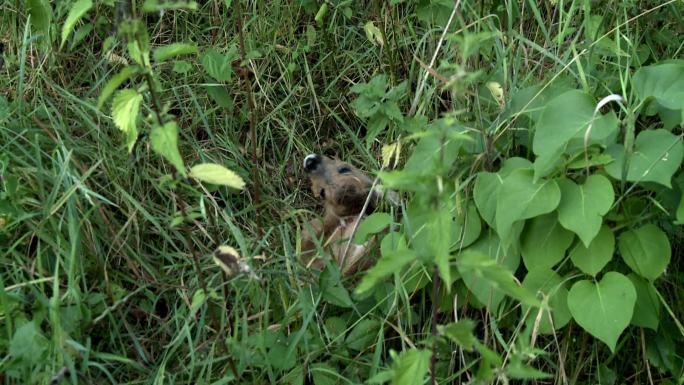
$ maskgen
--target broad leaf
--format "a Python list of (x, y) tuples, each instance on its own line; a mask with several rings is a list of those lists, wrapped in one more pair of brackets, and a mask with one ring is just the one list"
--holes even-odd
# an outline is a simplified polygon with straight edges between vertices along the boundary
[(445, 336), (466, 350), (471, 351), (473, 348), (476, 341), (476, 338), (473, 333), (476, 323), (469, 319), (465, 319), (457, 322), (454, 322), (444, 326), (440, 325), (438, 327), (439, 333)]
[(665, 270), (670, 261), (671, 255), (671, 247), (667, 235), (657, 226), (653, 224), (648, 224), (638, 229), (627, 231), (621, 234), (618, 241), (618, 246), (622, 257), (626, 264), (637, 274), (646, 279), (652, 281), (659, 277)]
[(170, 58), (185, 55), (193, 55), (198, 53), (198, 49), (196, 44), (192, 43), (174, 43), (172, 44), (166, 45), (158, 48), (154, 50), (153, 56), (156, 62), (161, 62), (166, 60)]
[(138, 131), (136, 126), (136, 122), (139, 112), (141, 102), (143, 98), (141, 94), (131, 89), (125, 89), (118, 92), (113, 101), (112, 106), (112, 115), (115, 125), (126, 134), (126, 141), (129, 153), (133, 148), (138, 136)]
[(107, 82), (102, 91), (98, 100), (97, 108), (100, 109), (115, 90), (122, 84), (132, 76), (138, 72), (139, 67), (135, 66), (127, 66), (122, 69), (119, 73), (115, 75)]
[(142, 7), (143, 11), (148, 13), (155, 12), (159, 12), (167, 10), (176, 10), (181, 9), (196, 10), (198, 7), (198, 3), (194, 1), (176, 0), (171, 1), (157, 0), (145, 0)]
[[(548, 303), (553, 323), (549, 320), (549, 315), (545, 309), (541, 309), (542, 312), (539, 327), (539, 333), (545, 334), (549, 334), (560, 329), (566, 325), (572, 317), (568, 309), (567, 300), (568, 291), (563, 281), (562, 277), (551, 269), (550, 268), (534, 268), (529, 271), (522, 282), (523, 287), (534, 293), (540, 293), (549, 298)], [(540, 308), (532, 308), (527, 319), (528, 325), (534, 325)], [(527, 313), (529, 306), (523, 304), (522, 309), (523, 314)]]
[(482, 228), (481, 220), (474, 203), (469, 200), (465, 205), (465, 209), (460, 210), (455, 219), (457, 232), (456, 243), (454, 246), (457, 250), (461, 250), (474, 242), (479, 238)]
[(475, 182), (473, 193), (475, 203), (481, 216), (491, 228), (496, 228), (496, 224), (495, 220), (498, 194), (500, 189), (503, 184), (503, 178), (496, 173), (480, 172)]
[(606, 115), (594, 115), (596, 103), (592, 96), (578, 90), (570, 90), (549, 101), (536, 125), (533, 141), (533, 150), (537, 157), (535, 161), (535, 179), (548, 175), (563, 154), (569, 142), (574, 139), (582, 139), (587, 129), (592, 125), (591, 135), (610, 136), (611, 132), (617, 129), (617, 120), (613, 112)]
[(561, 198), (558, 210), (558, 219), (563, 227), (576, 233), (587, 247), (600, 230), (603, 217), (611, 207), (614, 201), (614, 192), (610, 181), (602, 175), (589, 175), (583, 185), (578, 185), (566, 178), (562, 178), (558, 182), (561, 192)]
[(609, 227), (604, 225), (601, 228), (598, 234), (589, 245), (589, 247), (585, 247), (581, 242), (577, 243), (570, 253), (570, 257), (575, 266), (585, 273), (595, 277), (605, 266), (612, 258), (615, 248), (615, 238)]
[(231, 79), (233, 71), (232, 66), (232, 62), (237, 59), (238, 55), (237, 51), (237, 47), (232, 45), (226, 54), (222, 54), (212, 47), (203, 53), (201, 60), (203, 67), (209, 76), (220, 82), (226, 82)]
[(381, 243), (381, 257), (373, 267), (368, 270), (355, 290), (355, 293), (361, 294), (367, 291), (376, 285), (381, 280), (390, 275), (398, 272), (409, 263), (416, 260), (417, 256), (413, 250), (409, 250), (406, 246), (406, 242), (399, 233), (393, 232), (389, 232), (383, 239)]
[(50, 26), (52, 18), (52, 9), (48, 0), (28, 0), (26, 4), (29, 13), (31, 17), (30, 21), (37, 31), (41, 32), (48, 43), (50, 42), (49, 36)]
[(656, 289), (653, 284), (645, 280), (634, 273), (630, 273), (628, 276), (636, 290), (637, 298), (633, 316), (631, 320), (632, 325), (649, 328), (655, 331), (657, 331), (659, 323), (660, 301), (656, 292)]
[(204, 163), (193, 166), (190, 171), (190, 176), (203, 182), (231, 187), (240, 190), (244, 188), (245, 183), (239, 175), (223, 166), (218, 164), (210, 163)]
[(501, 189), (505, 194), (499, 194), (497, 198), (496, 221), (496, 229), (504, 245), (508, 246), (512, 241), (511, 237), (514, 223), (518, 221), (551, 212), (558, 206), (560, 199), (560, 190), (556, 182), (552, 180), (533, 183), (533, 171), (525, 169), (517, 169), (504, 179)]
[(60, 48), (64, 46), (69, 34), (73, 31), (75, 24), (91, 9), (93, 5), (92, 0), (78, 0), (72, 5), (65, 22), (62, 28)]
[(380, 324), (378, 320), (372, 319), (361, 319), (354, 327), (346, 338), (345, 341), (345, 347), (358, 352), (370, 348), (377, 339), (377, 335), (380, 329)]
[(634, 75), (632, 80), (634, 88), (639, 98), (643, 101), (651, 97), (655, 98), (661, 106), (673, 110), (680, 110), (684, 108), (684, 62), (679, 61), (668, 63), (658, 64), (640, 68)]
[[(630, 182), (655, 182), (670, 188), (672, 176), (680, 166), (684, 157), (684, 145), (679, 137), (663, 129), (641, 131), (636, 138), (633, 152), (630, 158), (626, 178)], [(617, 144), (607, 148), (607, 153), (616, 160), (605, 167), (606, 172), (612, 177), (618, 180), (622, 180), (622, 173), (625, 156), (625, 151), (623, 145)]]
[(359, 226), (354, 237), (354, 243), (358, 244), (362, 244), (367, 241), (370, 236), (380, 232), (388, 226), (392, 222), (392, 218), (390, 214), (386, 213), (382, 213), (378, 212), (370, 215), (363, 220)]
[[(533, 293), (519, 285), (512, 273), (485, 254), (477, 251), (468, 249), (459, 255), (457, 259), (457, 264), (458, 270), (464, 280), (465, 284), (470, 288), (469, 284), (482, 282), (488, 285), (494, 290), (499, 291), (528, 305), (535, 306), (541, 305)], [(488, 298), (477, 298), (481, 302), (487, 304), (490, 302)], [(473, 292), (476, 296), (479, 293)]]
[(394, 376), (392, 380), (392, 385), (409, 385), (422, 384), (428, 372), (430, 359), (432, 353), (427, 350), (410, 349), (402, 352), (396, 359), (393, 365), (394, 372)]
[(39, 327), (33, 322), (28, 322), (16, 329), (9, 344), (9, 355), (17, 359), (25, 360), (26, 363), (37, 363), (43, 360), (43, 354), (46, 352), (50, 345), (41, 332)]
[(176, 170), (181, 176), (185, 176), (186, 172), (184, 164), (178, 148), (178, 127), (174, 121), (170, 121), (161, 126), (154, 126), (150, 134), (150, 140), (152, 148), (155, 152), (161, 155), (173, 165)]
[(630, 323), (636, 301), (636, 291), (630, 280), (622, 274), (612, 271), (605, 274), (598, 284), (585, 280), (578, 281), (571, 288), (568, 295), (568, 307), (573, 317), (581, 327), (595, 337), (607, 344), (611, 351), (614, 352), (619, 336)]
[(522, 258), (528, 270), (539, 268), (551, 268), (563, 259), (565, 252), (571, 244), (574, 238), (574, 234), (562, 227), (558, 221), (556, 212), (547, 214), (536, 217), (526, 223), (525, 229), (522, 236), (521, 249)]

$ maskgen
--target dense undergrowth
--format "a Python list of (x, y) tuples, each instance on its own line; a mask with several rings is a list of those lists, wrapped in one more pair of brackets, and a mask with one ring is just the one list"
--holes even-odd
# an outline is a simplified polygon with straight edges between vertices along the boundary
[[(611, 384), (684, 384), (684, 283), (682, 251), (684, 85), (683, 1), (500, 1), (400, 0), (367, 2), (295, 0), (174, 2), (72, 1), (19, 0), (2, 2), (0, 94), (0, 376), (3, 383), (258, 384), (450, 383)], [(303, 224), (319, 212), (299, 165), (310, 151), (334, 155), (380, 177), (383, 184), (402, 194), (402, 204), (372, 216), (359, 238), (381, 231), (381, 241), (370, 255), (380, 260), (369, 272), (343, 278), (332, 264), (322, 272), (305, 268), (297, 259)], [(237, 249), (214, 259), (214, 249), (227, 244)]]

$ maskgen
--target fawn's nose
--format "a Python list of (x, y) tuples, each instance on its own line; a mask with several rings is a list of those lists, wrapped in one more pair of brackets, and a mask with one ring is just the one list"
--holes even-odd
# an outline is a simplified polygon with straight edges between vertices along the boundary
[(308, 172), (312, 172), (316, 170), (321, 163), (322, 159), (320, 155), (316, 154), (308, 154), (304, 159), (304, 169)]

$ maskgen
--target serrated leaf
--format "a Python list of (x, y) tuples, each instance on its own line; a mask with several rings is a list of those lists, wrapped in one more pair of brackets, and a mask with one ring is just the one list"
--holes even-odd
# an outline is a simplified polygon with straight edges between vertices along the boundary
[(214, 48), (210, 48), (203, 53), (201, 60), (202, 66), (207, 74), (219, 82), (228, 82), (231, 78), (233, 73), (232, 62), (237, 59), (238, 54), (237, 51), (237, 46), (231, 46), (226, 54), (222, 54)]
[[(549, 297), (548, 302), (553, 323), (550, 322), (549, 317), (546, 310), (542, 310), (542, 313), (538, 331), (542, 334), (548, 334), (553, 333), (566, 325), (572, 317), (568, 309), (567, 300), (568, 291), (563, 281), (563, 278), (554, 271), (548, 268), (540, 267), (542, 268), (532, 268), (525, 277), (522, 283), (523, 287), (534, 293), (541, 293)], [(530, 310), (527, 321), (530, 326), (535, 325), (538, 309)], [(523, 314), (527, 313), (529, 306), (523, 304), (522, 309)]]
[(92, 0), (78, 0), (72, 5), (62, 29), (60, 49), (64, 46), (69, 34), (73, 31), (75, 25), (82, 17), (86, 15), (93, 5)]
[(466, 350), (471, 351), (473, 350), (476, 338), (473, 334), (475, 326), (475, 322), (469, 319), (465, 319), (460, 321), (451, 323), (445, 326), (439, 325), (438, 328), (439, 333), (445, 336)]
[(196, 54), (199, 52), (196, 44), (192, 43), (174, 43), (164, 46), (160, 47), (154, 50), (153, 56), (156, 62), (161, 62), (173, 57)]
[(161, 155), (174, 166), (177, 172), (184, 177), (186, 176), (186, 172), (184, 164), (178, 148), (178, 128), (175, 121), (170, 121), (161, 126), (154, 126), (150, 134), (150, 140), (152, 148), (155, 152)]
[[(684, 157), (684, 145), (681, 138), (663, 129), (641, 131), (638, 135), (634, 145), (634, 150), (630, 157), (626, 179), (630, 182), (655, 182), (670, 188), (672, 176), (680, 166)], [(616, 160), (605, 167), (606, 172), (616, 180), (621, 180), (625, 156), (624, 145), (617, 144), (607, 148), (607, 153)]]
[[(490, 286), (495, 290), (499, 291), (528, 305), (533, 306), (540, 306), (540, 303), (536, 296), (520, 285), (518, 283), (511, 272), (485, 254), (475, 250), (467, 249), (458, 256), (457, 261), (458, 270), (467, 286), (472, 282), (483, 282)], [(477, 298), (485, 304), (489, 302), (489, 298)]]
[(122, 84), (132, 76), (138, 72), (139, 67), (135, 66), (126, 66), (118, 73), (111, 78), (110, 79), (103, 88), (98, 101), (97, 108), (100, 110), (106, 101), (118, 87)]
[(614, 201), (614, 191), (612, 185), (608, 179), (601, 175), (594, 174), (589, 176), (583, 184), (578, 185), (569, 179), (563, 178), (558, 181), (561, 192), (561, 199), (558, 208), (558, 219), (562, 226), (578, 235), (585, 246), (588, 246), (600, 230), (604, 215), (608, 212)]
[(630, 273), (627, 277), (630, 279), (636, 290), (637, 296), (634, 312), (631, 322), (632, 325), (649, 328), (655, 331), (657, 331), (659, 323), (660, 301), (656, 289), (653, 284), (640, 277), (634, 273)]
[(245, 183), (239, 175), (223, 166), (212, 163), (204, 163), (193, 166), (190, 171), (190, 176), (204, 182), (220, 185), (228, 186), (240, 190), (244, 188)]
[(581, 242), (577, 243), (570, 253), (570, 257), (574, 265), (587, 274), (595, 277), (612, 258), (615, 248), (615, 238), (609, 227), (604, 225), (596, 236), (586, 248)]
[(508, 246), (512, 241), (511, 236), (514, 223), (521, 220), (535, 217), (555, 210), (560, 201), (560, 189), (555, 181), (551, 180), (534, 183), (532, 170), (517, 169), (505, 178), (501, 187), (501, 191), (505, 191), (505, 194), (499, 194), (497, 198), (496, 221), (496, 229), (504, 245)]
[(126, 141), (129, 153), (133, 148), (138, 136), (138, 131), (136, 126), (136, 122), (139, 112), (141, 102), (143, 98), (141, 94), (131, 89), (125, 89), (118, 92), (113, 101), (112, 106), (112, 115), (115, 125), (126, 134)]
[(568, 295), (568, 306), (573, 317), (581, 327), (592, 335), (605, 343), (614, 352), (619, 336), (630, 323), (636, 301), (636, 291), (630, 280), (622, 274), (612, 271), (605, 274), (598, 284), (585, 280), (578, 281), (571, 288)]
[(562, 227), (559, 222), (556, 214), (553, 212), (548, 214), (535, 217), (526, 223), (521, 242), (521, 253), (526, 267), (529, 271), (535, 268), (551, 268), (563, 259), (565, 252), (571, 244), (574, 237), (574, 234)]
[(394, 376), (392, 380), (392, 385), (409, 385), (422, 384), (427, 374), (432, 353), (427, 350), (410, 349), (402, 352), (400, 354), (396, 359), (393, 365), (394, 372)]
[(638, 229), (626, 231), (619, 236), (618, 245), (621, 255), (626, 264), (636, 273), (652, 282), (665, 271), (670, 261), (671, 255), (671, 247), (667, 235), (657, 226), (653, 224), (647, 224)]
[(355, 244), (362, 244), (368, 240), (371, 235), (379, 233), (389, 225), (392, 221), (392, 217), (390, 214), (378, 212), (370, 215), (363, 220), (359, 226), (353, 240)]

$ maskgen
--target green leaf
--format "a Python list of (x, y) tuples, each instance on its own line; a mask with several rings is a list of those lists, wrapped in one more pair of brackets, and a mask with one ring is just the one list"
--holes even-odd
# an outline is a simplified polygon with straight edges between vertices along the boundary
[(636, 301), (636, 291), (630, 280), (622, 274), (612, 271), (605, 274), (600, 282), (596, 284), (586, 280), (582, 280), (575, 283), (570, 290), (568, 296), (568, 306), (573, 317), (581, 327), (595, 337), (607, 344), (611, 351), (615, 352), (617, 341), (620, 335), (630, 323)]
[(456, 242), (454, 246), (457, 250), (461, 250), (469, 246), (479, 238), (482, 230), (482, 224), (475, 205), (472, 200), (468, 200), (465, 206), (465, 210), (461, 209), (459, 214), (455, 217), (457, 233)]
[(677, 208), (675, 218), (675, 224), (680, 225), (684, 224), (684, 188), (680, 188), (681, 192), (682, 190), (680, 201)]
[(334, 285), (336, 286), (324, 287), (322, 294), (323, 298), (330, 303), (336, 306), (342, 307), (349, 308), (353, 307), (353, 303), (348, 292), (344, 286), (338, 285)]
[(666, 108), (674, 110), (679, 110), (684, 108), (684, 62), (680, 61), (653, 65), (641, 68), (637, 70), (632, 79), (634, 88), (640, 100), (644, 101), (651, 97), (655, 98), (659, 104)]
[(175, 43), (160, 47), (154, 50), (153, 56), (156, 62), (161, 62), (173, 57), (185, 55), (197, 54), (199, 52), (196, 44), (192, 43)]
[(469, 351), (473, 350), (476, 339), (473, 333), (475, 326), (475, 322), (469, 319), (465, 319), (460, 321), (451, 323), (445, 326), (439, 325), (438, 328), (439, 333), (447, 337), (464, 349)]
[(655, 331), (657, 331), (659, 323), (660, 303), (656, 289), (653, 284), (640, 277), (634, 273), (630, 273), (627, 277), (630, 279), (636, 290), (637, 298), (632, 319), (631, 320), (631, 324), (636, 326), (649, 328)]
[(123, 68), (120, 72), (112, 77), (103, 88), (103, 89), (98, 100), (97, 108), (101, 109), (104, 104), (107, 100), (118, 87), (135, 74), (139, 72), (139, 67), (135, 66), (128, 66)]
[(671, 248), (667, 235), (657, 226), (653, 224), (647, 224), (638, 229), (627, 231), (621, 234), (618, 240), (618, 246), (622, 257), (626, 264), (636, 273), (650, 281), (652, 281), (659, 277), (665, 270), (670, 262), (671, 254)]
[[(630, 182), (655, 182), (670, 188), (672, 176), (680, 166), (684, 157), (684, 145), (679, 137), (663, 129), (641, 131), (636, 138), (633, 152), (630, 158), (626, 179)], [(621, 180), (625, 154), (624, 145), (616, 144), (605, 150), (616, 160), (605, 167), (606, 172), (616, 180)]]
[(560, 179), (558, 183), (561, 191), (561, 199), (558, 208), (558, 219), (563, 227), (576, 233), (587, 247), (600, 230), (603, 217), (611, 207), (614, 201), (614, 191), (610, 182), (605, 176), (595, 174), (588, 176), (583, 185), (578, 185), (569, 179), (565, 178)]
[(604, 225), (601, 228), (598, 234), (586, 248), (581, 242), (577, 243), (570, 253), (570, 257), (575, 266), (579, 268), (582, 272), (595, 277), (605, 266), (612, 258), (615, 248), (615, 237), (609, 227)]
[[(553, 323), (550, 322), (548, 312), (543, 308), (539, 328), (539, 333), (544, 334), (551, 334), (565, 326), (572, 317), (568, 308), (567, 301), (568, 291), (564, 283), (563, 278), (551, 269), (542, 267), (543, 268), (534, 268), (529, 271), (522, 282), (522, 286), (531, 292), (536, 293), (542, 293), (549, 298), (548, 303)], [(539, 309), (533, 309), (528, 316), (527, 321), (528, 325), (532, 326), (536, 321)], [(530, 306), (522, 305), (522, 313), (526, 314)]]
[(525, 169), (517, 169), (504, 179), (501, 191), (506, 193), (499, 194), (497, 198), (496, 221), (496, 229), (504, 245), (509, 245), (512, 241), (511, 237), (514, 223), (521, 220), (535, 217), (553, 211), (558, 206), (560, 199), (560, 190), (555, 180), (544, 181), (534, 184), (532, 171)]
[(129, 41), (127, 44), (128, 53), (132, 60), (142, 67), (146, 68), (150, 68), (149, 51), (149, 45), (144, 42), (142, 48), (137, 39), (133, 41)]
[(69, 34), (73, 31), (75, 24), (91, 9), (93, 5), (92, 0), (78, 0), (72, 5), (62, 29), (60, 49), (64, 46)]
[(173, 71), (177, 73), (184, 74), (186, 74), (192, 70), (193, 66), (190, 62), (183, 60), (176, 60), (174, 63), (173, 67)]
[(516, 355), (511, 357), (511, 361), (506, 368), (506, 373), (510, 378), (515, 379), (529, 380), (540, 379), (546, 379), (554, 377), (551, 374), (541, 371), (524, 363), (522, 359)]
[(231, 78), (233, 73), (232, 62), (237, 59), (238, 54), (236, 45), (232, 45), (226, 54), (222, 54), (214, 48), (210, 48), (203, 53), (201, 60), (202, 65), (208, 75), (220, 82), (228, 82)]
[(44, 0), (27, 0), (26, 5), (31, 18), (31, 23), (37, 31), (40, 31), (44, 35), (47, 42), (50, 42), (49, 35), (50, 29), (50, 25), (52, 18), (52, 10), (48, 1)]
[(234, 172), (224, 167), (224, 166), (212, 163), (204, 163), (193, 166), (190, 171), (190, 176), (204, 182), (231, 187), (240, 190), (244, 188), (245, 183), (241, 177)]
[(138, 131), (136, 126), (136, 122), (143, 97), (137, 91), (130, 89), (125, 89), (118, 92), (113, 101), (112, 106), (112, 115), (114, 123), (119, 129), (125, 133), (127, 137), (126, 142), (129, 153), (133, 148), (138, 136)]
[(389, 225), (392, 221), (392, 217), (390, 214), (378, 212), (379, 213), (374, 213), (365, 218), (358, 228), (353, 240), (355, 244), (362, 244), (367, 241), (370, 236), (379, 233)]
[(394, 374), (392, 381), (392, 385), (410, 385), (421, 384), (423, 383), (428, 372), (430, 359), (432, 353), (427, 350), (419, 350), (414, 348), (401, 352), (393, 364)]
[(378, 333), (380, 329), (380, 323), (378, 320), (365, 318), (359, 321), (346, 338), (345, 341), (345, 347), (358, 352), (366, 350), (372, 346), (377, 338)]
[(527, 222), (522, 236), (521, 249), (522, 258), (528, 270), (539, 268), (551, 268), (563, 259), (565, 252), (571, 244), (574, 238), (574, 234), (562, 227), (558, 221), (556, 212), (547, 214), (536, 217)]
[[(474, 283), (484, 282), (492, 288), (520, 301), (525, 304), (532, 306), (540, 306), (540, 302), (535, 298), (537, 297), (519, 284), (511, 272), (485, 254), (475, 250), (468, 249), (461, 253), (457, 259), (457, 264), (458, 270), (468, 288)], [(489, 304), (489, 297), (477, 298), (482, 303)], [(478, 292), (472, 292), (477, 296)]]
[(495, 220), (498, 194), (503, 183), (503, 178), (496, 173), (480, 172), (475, 182), (473, 193), (475, 203), (479, 211), (481, 216), (491, 228), (496, 228), (496, 224)]
[(535, 179), (548, 175), (562, 155), (570, 141), (574, 139), (582, 140), (588, 127), (592, 124), (592, 128), (589, 144), (600, 140), (591, 138), (596, 135), (602, 138), (611, 136), (612, 131), (617, 130), (617, 120), (615, 114), (611, 112), (603, 116), (599, 115), (594, 120), (594, 113), (596, 102), (592, 96), (578, 90), (572, 90), (559, 95), (548, 102), (536, 126), (533, 141), (533, 150), (537, 157), (535, 161)]
[(226, 90), (226, 86), (220, 84), (215, 85), (205, 85), (208, 94), (219, 106), (224, 108), (228, 110), (228, 111), (232, 111), (233, 107), (233, 100), (231, 94)]
[(192, 298), (190, 309), (192, 314), (194, 315), (199, 308), (204, 304), (207, 298), (207, 295), (204, 290), (200, 289), (195, 291)]
[(406, 246), (406, 242), (398, 232), (391, 232), (383, 237), (381, 244), (381, 257), (373, 267), (368, 270), (355, 290), (356, 295), (364, 293), (373, 287), (384, 278), (399, 271), (410, 262), (417, 260), (417, 256), (414, 250), (409, 250)]
[(143, 11), (147, 13), (151, 13), (169, 10), (187, 9), (193, 11), (198, 9), (198, 3), (194, 1), (174, 0), (145, 0), (142, 7)]
[(48, 340), (43, 336), (40, 330), (34, 322), (28, 322), (16, 329), (9, 344), (9, 355), (15, 358), (27, 361), (29, 363), (34, 363), (41, 362), (44, 354), (47, 350), (49, 346)]
[(178, 148), (178, 128), (175, 121), (170, 121), (161, 126), (154, 126), (150, 135), (150, 140), (152, 148), (155, 152), (161, 155), (174, 166), (176, 170), (181, 176), (185, 177), (186, 173), (185, 166)]

